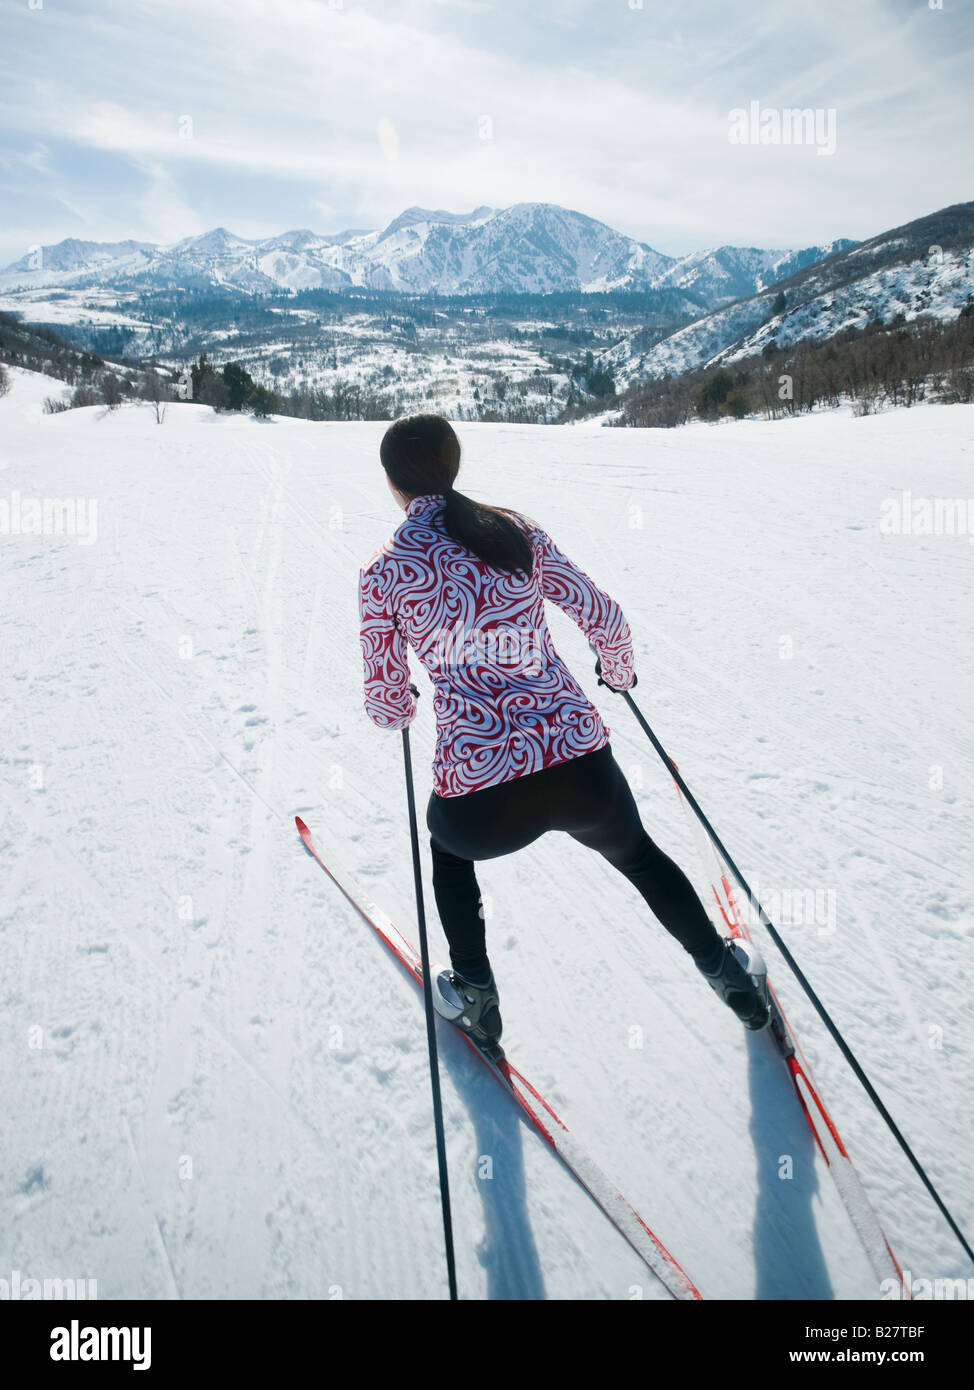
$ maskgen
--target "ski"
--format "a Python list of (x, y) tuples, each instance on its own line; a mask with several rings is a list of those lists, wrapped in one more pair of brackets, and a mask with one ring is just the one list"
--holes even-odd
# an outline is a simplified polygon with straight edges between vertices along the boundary
[[(499, 1044), (488, 1051), (481, 1048), (460, 1029), (455, 1029), (513, 1099), (527, 1119), (675, 1300), (698, 1301), (703, 1296), (670, 1252), (634, 1208), (573, 1137), (556, 1113), (535, 1087), (512, 1065)], [(306, 849), (355, 910), (416, 981), (422, 987), (422, 966), (418, 952), (380, 908), (369, 902), (363, 902), (350, 877), (326, 862), (314, 845), (309, 828), (300, 817), (295, 817), (296, 828)]]
[[(799, 1102), (821, 1156), (824, 1160), (877, 1279), (881, 1282), (891, 1278), (901, 1285), (901, 1297), (912, 1298), (911, 1292), (841, 1136), (811, 1077), (810, 1069), (777, 996), (769, 981), (770, 1022), (765, 1029), (786, 1066)], [(734, 894), (717, 849), (705, 828), (691, 812), (678, 785), (674, 784), (694, 831), (702, 869), (729, 935), (754, 944), (748, 927), (738, 909)]]

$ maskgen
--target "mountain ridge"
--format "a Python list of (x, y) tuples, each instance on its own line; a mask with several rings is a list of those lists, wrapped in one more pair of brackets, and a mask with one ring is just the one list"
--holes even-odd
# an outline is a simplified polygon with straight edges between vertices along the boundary
[(818, 255), (827, 254), (837, 243), (789, 251), (724, 246), (672, 257), (588, 215), (553, 203), (524, 201), (499, 210), (483, 204), (464, 214), (412, 205), (380, 229), (323, 234), (304, 227), (261, 238), (243, 238), (221, 226), (164, 245), (130, 240), (114, 243), (82, 242), (72, 238), (33, 250), (0, 271), (0, 289), (8, 292), (52, 286), (121, 285), (135, 281), (166, 286), (204, 282), (260, 294), (318, 288), (340, 291), (359, 288), (423, 293), (462, 294), (626, 291), (678, 287), (682, 280), (707, 310), (758, 289)]
[[(613, 370), (619, 383), (670, 376), (761, 352), (772, 343), (786, 348), (808, 337), (823, 338), (850, 327), (860, 328), (874, 318), (888, 322), (901, 312), (906, 321), (926, 312), (943, 318), (955, 316), (974, 293), (974, 201), (948, 206), (815, 260), (752, 295), (721, 305), (660, 341), (644, 348), (638, 329), (599, 355), (602, 366)], [(783, 309), (774, 308), (783, 294), (786, 302)]]

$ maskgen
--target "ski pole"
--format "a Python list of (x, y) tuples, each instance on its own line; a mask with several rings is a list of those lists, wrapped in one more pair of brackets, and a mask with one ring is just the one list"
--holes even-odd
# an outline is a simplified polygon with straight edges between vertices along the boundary
[(827, 1029), (910, 1162), (969, 1258), (974, 1262), (974, 1252), (928, 1176), (815, 991), (805, 976), (694, 797), (674, 763), (626, 689), (621, 691), (627, 703), (737, 882), (749, 900), (761, 921), (823, 1021)]
[[(407, 797), (418, 921), (428, 1048), (441, 1199), (450, 1299), (457, 1300), (457, 1289), (447, 1162), (438, 1069), (438, 1061), (424, 902), (408, 726), (402, 729)], [(417, 690), (411, 686), (413, 693), (419, 695)]]

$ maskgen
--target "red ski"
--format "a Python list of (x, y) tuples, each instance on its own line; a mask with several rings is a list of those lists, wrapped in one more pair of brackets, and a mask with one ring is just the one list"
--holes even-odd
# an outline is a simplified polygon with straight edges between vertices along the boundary
[[(533, 1085), (509, 1062), (501, 1049), (495, 1062), (465, 1034), (456, 1030), (512, 1097), (540, 1135), (674, 1298), (682, 1300), (700, 1300), (702, 1295), (673, 1256), (638, 1213), (572, 1137), (562, 1121)], [(305, 847), (353, 907), (419, 984), (423, 985), (420, 955), (383, 911), (367, 901), (363, 903), (350, 878), (327, 864), (315, 848), (309, 829), (300, 816), (294, 820)]]
[[(811, 1078), (810, 1070), (774, 990), (768, 982), (772, 1015), (768, 1030), (786, 1065), (807, 1122), (876, 1276), (881, 1281), (895, 1279), (902, 1288), (901, 1297), (912, 1298), (912, 1294), (837, 1128)], [(730, 937), (740, 937), (752, 943), (752, 937), (738, 909), (733, 892), (718, 851), (706, 830), (690, 811), (679, 787), (675, 784), (696, 836), (702, 868)]]

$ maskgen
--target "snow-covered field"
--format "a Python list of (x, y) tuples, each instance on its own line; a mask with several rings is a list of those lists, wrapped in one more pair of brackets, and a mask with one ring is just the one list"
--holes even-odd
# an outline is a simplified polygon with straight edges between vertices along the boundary
[[(174, 405), (160, 427), (147, 407), (41, 414), (61, 384), (19, 372), (0, 407), (0, 520), (26, 517), (32, 500), (88, 499), (80, 534), (0, 534), (3, 628), (0, 769), (0, 999), (3, 1009), (0, 1274), (96, 1279), (99, 1298), (443, 1298), (445, 1278), (421, 996), (299, 845), (295, 812), (412, 938), (416, 930), (399, 735), (377, 731), (362, 711), (356, 570), (398, 523), (376, 456), (383, 423), (261, 422)], [(968, 497), (974, 408), (955, 405), (853, 419), (847, 412), (660, 432), (465, 424), (463, 488), (531, 514), (623, 605), (635, 634), (640, 704), (964, 1227), (974, 1229), (971, 973), (974, 746), (971, 534), (880, 534), (885, 499)], [(767, 1039), (744, 1034), (626, 882), (566, 836), (549, 836), (519, 855), (480, 866), (509, 1053), (712, 1299), (874, 1298), (880, 1292)], [(464, 1298), (657, 1299), (663, 1290), (459, 1039), (441, 1024), (441, 1060), (460, 1291)], [(969, 1275), (959, 1247), (771, 945), (767, 959), (810, 1062), (902, 1264), (917, 1278)], [(606, 715), (650, 833), (695, 876), (694, 842), (668, 777), (623, 703), (597, 686), (584, 636), (553, 608), (553, 639)], [(411, 731), (419, 802), (426, 803), (434, 731), (428, 697)], [(815, 920), (795, 920), (797, 896), (811, 894)], [(426, 883), (435, 953), (446, 954)]]

